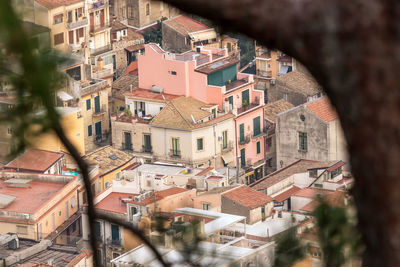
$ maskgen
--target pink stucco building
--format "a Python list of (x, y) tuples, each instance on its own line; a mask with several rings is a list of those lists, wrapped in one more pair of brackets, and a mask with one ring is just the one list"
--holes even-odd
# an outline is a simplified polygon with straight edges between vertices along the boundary
[(214, 110), (216, 116), (223, 113), (232, 112), (235, 116), (235, 147), (234, 151), (237, 162), (241, 170), (245, 170), (248, 181), (262, 177), (264, 170), (263, 166), (265, 162), (264, 157), (265, 144), (264, 139), (264, 117), (263, 106), (264, 92), (254, 88), (254, 81), (252, 75), (237, 72), (239, 60), (229, 56), (226, 49), (207, 47), (197, 47), (195, 51), (189, 51), (182, 54), (168, 53), (155, 44), (149, 44), (145, 46), (145, 53), (138, 58), (139, 76), (139, 89), (162, 88), (163, 93), (177, 95), (189, 96), (207, 103), (218, 105), (218, 110)]

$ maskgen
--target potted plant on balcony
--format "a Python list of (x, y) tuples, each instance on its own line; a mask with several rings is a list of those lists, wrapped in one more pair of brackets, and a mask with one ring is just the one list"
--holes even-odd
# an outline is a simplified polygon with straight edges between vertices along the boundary
[(249, 104), (248, 100), (246, 99), (245, 99), (242, 104), (242, 106), (245, 111), (248, 110)]

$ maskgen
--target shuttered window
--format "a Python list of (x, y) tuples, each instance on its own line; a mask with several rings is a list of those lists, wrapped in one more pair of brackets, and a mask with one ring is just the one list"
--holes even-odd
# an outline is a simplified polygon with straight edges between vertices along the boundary
[(60, 33), (55, 35), (54, 36), (54, 45), (56, 45), (63, 44), (64, 42), (64, 33)]
[(239, 129), (240, 127), (240, 142), (244, 142), (244, 124), (240, 124)]
[(253, 134), (254, 136), (258, 136), (261, 133), (260, 128), (260, 118), (259, 116), (253, 119)]

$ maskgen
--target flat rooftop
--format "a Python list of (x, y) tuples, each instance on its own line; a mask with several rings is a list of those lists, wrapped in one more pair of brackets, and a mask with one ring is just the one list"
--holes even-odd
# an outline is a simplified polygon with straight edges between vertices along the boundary
[(45, 182), (41, 181), (33, 180), (25, 187), (18, 187), (10, 186), (4, 179), (0, 179), (0, 194), (7, 195), (15, 197), (13, 201), (0, 210), (11, 212), (25, 213), (32, 214), (39, 210), (43, 205), (57, 195), (62, 189), (65, 185), (65, 183)]
[(96, 209), (113, 212), (116, 213), (125, 214), (127, 211), (127, 207), (125, 202), (123, 201), (126, 199), (135, 199), (133, 198), (139, 194), (125, 193), (116, 192), (112, 192), (97, 204), (95, 206)]

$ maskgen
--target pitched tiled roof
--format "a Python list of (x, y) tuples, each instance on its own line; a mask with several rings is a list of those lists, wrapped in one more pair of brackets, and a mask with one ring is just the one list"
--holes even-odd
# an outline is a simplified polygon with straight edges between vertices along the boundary
[[(342, 191), (337, 190), (332, 193), (326, 196), (326, 201), (331, 205), (329, 206), (338, 207), (343, 207), (345, 204), (346, 193)], [(313, 200), (313, 201), (307, 204), (299, 210), (306, 212), (313, 212), (318, 205), (318, 201), (317, 200)]]
[(114, 148), (110, 146), (104, 146), (90, 153), (85, 155), (83, 158), (88, 161), (99, 165), (99, 174), (104, 175), (130, 162), (133, 158), (133, 156), (123, 151)]
[(328, 97), (323, 97), (316, 100), (306, 104), (307, 109), (325, 121), (328, 122), (338, 119), (338, 115), (336, 111), (329, 101)]
[(315, 81), (313, 77), (309, 75), (299, 71), (293, 71), (283, 75), (279, 76), (276, 80), (276, 85), (278, 86), (282, 86), (289, 90), (301, 93), (307, 95), (311, 96), (319, 93), (323, 91), (320, 85)]
[(65, 154), (43, 150), (36, 149), (32, 149), (10, 162), (3, 167), (6, 169), (18, 169), (30, 171), (44, 172), (61, 158)]
[(62, 6), (66, 6), (74, 4), (80, 2), (84, 3), (84, 0), (35, 0), (36, 2), (45, 7), (49, 9), (51, 9)]
[(124, 95), (130, 98), (134, 99), (151, 101), (156, 102), (163, 102), (163, 103), (180, 97), (182, 96), (169, 94), (152, 92), (151, 90), (137, 88), (132, 91), (132, 92), (129, 90), (124, 93)]
[(257, 181), (249, 185), (252, 188), (259, 191), (264, 190), (296, 173), (303, 173), (312, 168), (326, 168), (330, 166), (336, 162), (324, 162), (316, 161), (312, 160), (300, 159), (285, 167), (276, 171)]
[(297, 191), (293, 196), (308, 198), (314, 198), (318, 195), (327, 195), (332, 193), (335, 191), (323, 189), (312, 187), (308, 187), (306, 188), (302, 188), (302, 189)]
[(201, 120), (205, 119), (211, 115), (212, 113), (202, 109), (203, 106), (204, 108), (207, 104), (191, 97), (179, 97), (169, 102), (153, 119), (150, 124), (155, 126), (175, 128), (189, 130), (197, 128), (205, 127), (224, 120), (231, 118), (233, 118), (233, 114), (229, 113), (218, 117), (214, 119), (204, 122), (194, 123), (193, 119), (197, 122)]
[(238, 187), (223, 194), (223, 196), (224, 196), (236, 202), (245, 207), (247, 207), (251, 210), (264, 205), (274, 200), (270, 197), (260, 192), (254, 190), (247, 186), (243, 185), (239, 187)]
[(269, 103), (266, 105), (264, 107), (265, 118), (273, 122), (275, 122), (276, 115), (282, 112), (292, 108), (294, 107), (294, 105), (287, 101), (283, 99), (280, 99), (280, 100), (270, 103)]
[(282, 202), (289, 198), (298, 191), (300, 190), (300, 188), (295, 186), (294, 186), (289, 189), (279, 194), (272, 198), (275, 200), (279, 202)]
[(155, 193), (155, 197), (152, 195), (144, 199), (140, 202), (132, 202), (144, 206), (145, 206), (167, 197), (185, 192), (189, 191), (189, 189), (181, 188), (177, 187), (173, 187), (168, 189), (167, 189), (156, 192)]
[(183, 35), (186, 35), (192, 32), (195, 32), (203, 30), (209, 29), (209, 27), (185, 15), (180, 15), (176, 17), (165, 21), (162, 23), (165, 24), (172, 28)]
[(126, 202), (123, 201), (123, 199), (134, 199), (134, 197), (138, 195), (137, 194), (125, 193), (116, 192), (112, 192), (102, 200), (98, 203), (95, 206), (96, 209), (100, 209), (102, 210), (109, 211), (117, 213), (124, 214), (128, 211), (127, 210)]

